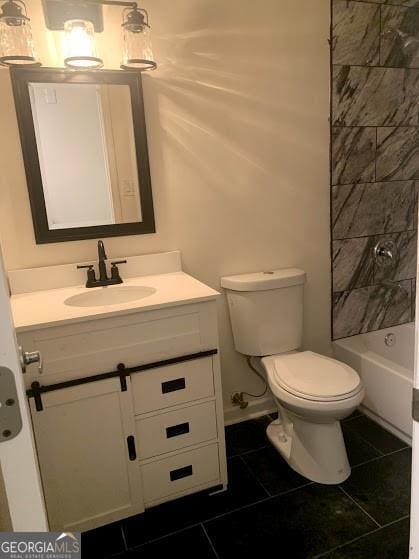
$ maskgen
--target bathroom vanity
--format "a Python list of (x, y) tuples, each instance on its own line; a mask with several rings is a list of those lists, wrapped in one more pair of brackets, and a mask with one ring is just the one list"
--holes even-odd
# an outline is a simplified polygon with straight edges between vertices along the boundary
[(218, 293), (181, 271), (179, 252), (128, 258), (122, 273), (124, 285), (104, 288), (86, 289), (84, 272), (71, 265), (10, 272), (11, 302), (19, 343), (26, 352), (41, 351), (42, 363), (28, 365), (25, 377), (50, 527), (54, 531), (82, 531), (142, 512), (147, 508), (184, 495), (203, 490), (219, 491), (226, 488), (227, 480), (222, 397), (218, 345), (216, 302)]

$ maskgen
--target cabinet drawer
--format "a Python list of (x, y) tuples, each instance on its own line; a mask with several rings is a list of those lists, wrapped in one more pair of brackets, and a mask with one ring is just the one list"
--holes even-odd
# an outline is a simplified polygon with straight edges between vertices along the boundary
[(209, 483), (213, 481), (218, 483), (220, 476), (219, 465), (218, 446), (216, 443), (205, 447), (186, 452), (183, 452), (165, 459), (147, 464), (142, 466), (142, 471), (145, 503), (151, 503), (182, 492), (194, 487)]
[(136, 415), (212, 396), (214, 392), (212, 357), (198, 359), (160, 367), (132, 375), (132, 386), (134, 401), (134, 408)]
[(178, 410), (143, 419), (136, 419), (136, 429), (140, 459), (145, 459), (213, 439), (217, 436), (215, 402), (207, 402)]

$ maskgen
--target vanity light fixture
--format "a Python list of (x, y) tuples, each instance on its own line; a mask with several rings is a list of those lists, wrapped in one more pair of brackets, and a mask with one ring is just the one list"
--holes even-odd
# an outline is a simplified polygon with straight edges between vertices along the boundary
[(136, 4), (134, 7), (125, 9), (123, 13), (123, 21), (122, 25), (124, 37), (124, 50), (121, 68), (129, 70), (134, 69), (141, 71), (152, 70), (156, 68), (157, 64), (153, 59), (153, 55), (150, 34), (150, 28), (147, 10), (139, 8)]
[(97, 56), (94, 40), (95, 32), (103, 31), (102, 13), (97, 11), (97, 7), (106, 6), (112, 6), (122, 8), (123, 52), (121, 69), (143, 71), (155, 69), (157, 65), (153, 58), (152, 48), (150, 36), (150, 27), (148, 14), (146, 10), (139, 7), (137, 2), (113, 0), (73, 0), (69, 2), (65, 0), (43, 0), (44, 10), (46, 16), (47, 28), (54, 30), (65, 30), (65, 66), (75, 69), (95, 69), (103, 66), (103, 61)]
[(25, 65), (36, 66), (40, 65), (36, 57), (32, 35), (30, 21), (27, 12), (25, 3), (21, 0), (8, 0), (0, 7), (0, 64), (8, 66), (21, 66)]
[(103, 60), (97, 56), (94, 41), (94, 30), (93, 23), (89, 21), (80, 19), (73, 19), (65, 22), (64, 27), (64, 34), (65, 32), (64, 43), (65, 57), (64, 62), (65, 66), (75, 69), (95, 69), (103, 67)]

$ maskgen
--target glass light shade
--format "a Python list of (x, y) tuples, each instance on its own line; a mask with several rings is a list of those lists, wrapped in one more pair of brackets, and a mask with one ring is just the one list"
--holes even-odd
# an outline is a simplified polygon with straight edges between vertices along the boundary
[(137, 30), (133, 31), (128, 25), (123, 27), (124, 39), (123, 37), (124, 42), (123, 61), (122, 60), (121, 68), (129, 70), (131, 69), (143, 71), (156, 69), (157, 65), (153, 58), (150, 28), (147, 26), (143, 26), (141, 30)]
[(97, 55), (94, 40), (94, 25), (89, 21), (74, 19), (65, 22), (64, 29), (64, 45), (65, 57), (64, 62), (66, 66), (74, 69), (99, 68), (103, 66), (103, 61)]
[(25, 16), (17, 17), (11, 17), (8, 15), (2, 15), (0, 18), (0, 64), (7, 65), (35, 65), (39, 66), (40, 64), (37, 60), (33, 42), (31, 28), (29, 19)]

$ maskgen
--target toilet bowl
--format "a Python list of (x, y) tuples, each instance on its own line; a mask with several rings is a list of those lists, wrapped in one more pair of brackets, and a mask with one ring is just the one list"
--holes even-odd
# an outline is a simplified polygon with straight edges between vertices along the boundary
[(261, 364), (265, 371), (269, 385), (278, 406), (278, 419), (272, 422), (267, 429), (268, 438), (277, 450), (294, 470), (312, 481), (324, 484), (338, 484), (348, 478), (351, 473), (341, 428), (340, 421), (351, 414), (359, 405), (364, 397), (364, 390), (358, 374), (348, 366), (336, 360), (308, 351), (289, 354), (269, 356), (261, 359)]
[(303, 339), (303, 289), (305, 281), (305, 272), (297, 267), (223, 277), (220, 284), (226, 289), (235, 347), (239, 353), (252, 358), (251, 362), (259, 371), (264, 372), (277, 404), (279, 417), (266, 428), (269, 440), (293, 469), (310, 480), (325, 484), (337, 484), (342, 482), (351, 474), (340, 424), (340, 420), (350, 415), (363, 399), (364, 391), (360, 378), (355, 370), (343, 363), (310, 351), (300, 351)]

